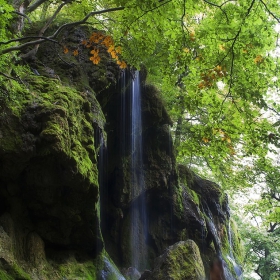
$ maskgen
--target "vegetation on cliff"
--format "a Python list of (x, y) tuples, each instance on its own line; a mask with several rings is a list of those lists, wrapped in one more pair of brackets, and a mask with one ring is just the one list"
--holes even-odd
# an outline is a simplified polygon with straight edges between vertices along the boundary
[[(94, 117), (86, 92), (92, 85), (98, 93), (115, 80), (108, 73), (108, 69), (113, 68), (107, 61), (113, 61), (123, 70), (128, 64), (139, 68), (143, 62), (150, 74), (148, 79), (160, 89), (174, 124), (173, 131), (177, 160), (188, 165), (200, 173), (211, 177), (229, 191), (241, 206), (248, 205), (238, 214), (242, 216), (250, 214), (255, 220), (251, 228), (244, 226), (243, 235), (246, 242), (248, 267), (256, 272), (261, 279), (277, 279), (279, 275), (279, 246), (277, 242), (279, 233), (279, 162), (275, 159), (279, 152), (280, 126), (279, 120), (278, 75), (278, 66), (279, 1), (250, 0), (228, 1), (212, 0), (191, 1), (177, 0), (123, 1), (119, 0), (77, 1), (72, 0), (60, 1), (39, 0), (25, 1), (0, 0), (0, 102), (2, 126), (0, 147), (5, 154), (20, 153), (21, 147), (30, 157), (35, 151), (31, 149), (36, 146), (36, 156), (45, 156), (50, 153), (49, 146), (36, 143), (25, 133), (23, 138), (19, 126), (24, 116), (29, 122), (27, 110), (37, 110), (45, 125), (40, 132), (40, 141), (52, 142), (51, 148), (70, 162), (83, 181), (86, 177), (88, 187), (97, 188), (97, 173), (95, 147), (92, 140), (93, 126), (101, 127), (106, 122), (100, 110)], [(71, 42), (67, 41), (67, 29), (79, 25), (93, 26), (93, 33), (78, 34)], [(44, 52), (52, 52), (54, 64), (61, 62), (58, 74), (44, 62)], [(86, 75), (79, 75), (76, 66), (83, 60), (88, 60), (92, 70), (88, 66), (83, 66), (90, 78), (84, 79)], [(193, 191), (192, 199), (198, 206), (200, 201), (199, 193)], [(178, 214), (182, 208), (183, 198), (178, 193)], [(76, 213), (67, 213), (76, 221), (80, 216)], [(71, 72), (70, 78), (64, 79), (63, 72)], [(21, 161), (15, 164), (24, 164), (26, 154), (22, 154)], [(252, 198), (250, 190), (258, 192), (258, 197)], [(34, 134), (38, 126), (27, 128)], [(81, 114), (80, 107), (87, 111), (87, 116)], [(241, 196), (248, 195), (248, 200), (240, 201)], [(6, 173), (12, 175), (12, 169), (7, 168)], [(51, 47), (40, 51), (46, 45)], [(95, 124), (90, 123), (92, 119), (96, 119)], [(73, 90), (73, 84), (79, 90)], [(98, 78), (98, 85), (93, 85)]]

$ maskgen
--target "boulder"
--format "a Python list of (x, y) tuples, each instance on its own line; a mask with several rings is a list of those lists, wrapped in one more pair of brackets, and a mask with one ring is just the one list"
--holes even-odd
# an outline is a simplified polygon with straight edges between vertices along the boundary
[(156, 259), (154, 269), (151, 274), (148, 280), (180, 280), (184, 279), (193, 280), (205, 280), (205, 272), (199, 249), (195, 242), (191, 240), (186, 241), (181, 241), (169, 247), (161, 256)]

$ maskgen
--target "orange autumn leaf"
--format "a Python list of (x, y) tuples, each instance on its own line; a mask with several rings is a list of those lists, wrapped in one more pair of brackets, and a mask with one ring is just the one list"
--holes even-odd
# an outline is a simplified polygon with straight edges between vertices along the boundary
[(81, 43), (81, 44), (86, 46), (88, 42), (87, 40), (83, 40)]
[(198, 86), (200, 89), (206, 88), (205, 87), (205, 83), (204, 82), (200, 82)]
[(67, 54), (69, 51), (67, 47), (64, 47), (64, 51), (63, 49), (64, 54)]
[(113, 44), (113, 40), (111, 36), (106, 36), (103, 41), (102, 44), (106, 46), (108, 48)]
[(110, 53), (112, 58), (114, 59), (118, 57), (116, 51), (113, 51)]
[(99, 54), (99, 49), (94, 49), (92, 50), (91, 50), (90, 54), (94, 55), (93, 56), (93, 57), (97, 57)]
[(104, 37), (104, 35), (103, 34), (94, 32), (90, 37), (89, 40), (91, 43), (99, 43)]
[(108, 49), (107, 51), (110, 53), (112, 53), (115, 49), (113, 45), (111, 45)]
[(261, 55), (257, 55), (255, 59), (254, 58), (254, 63), (257, 64), (261, 63), (261, 61), (262, 63), (264, 59), (263, 58)]
[(74, 56), (77, 56), (79, 54), (78, 50), (74, 50), (73, 53)]
[(205, 137), (203, 137), (202, 140), (204, 143), (208, 143), (209, 141), (209, 139)]
[(190, 33), (190, 39), (191, 41), (195, 41), (195, 32), (194, 31)]
[(116, 50), (116, 53), (121, 54), (122, 49), (121, 48), (119, 45), (115, 50)]
[(121, 69), (123, 69), (127, 68), (127, 64), (123, 61), (120, 66)]
[(100, 61), (102, 59), (98, 56), (94, 56), (90, 57), (90, 60), (94, 63), (92, 64), (96, 64), (97, 65)]

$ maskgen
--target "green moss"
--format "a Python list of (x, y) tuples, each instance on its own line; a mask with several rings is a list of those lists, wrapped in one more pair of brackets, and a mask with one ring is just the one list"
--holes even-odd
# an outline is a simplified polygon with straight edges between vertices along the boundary
[(99, 275), (102, 271), (102, 274), (106, 275), (106, 279), (109, 280), (115, 280), (124, 279), (124, 278), (119, 271), (117, 267), (112, 260), (106, 251), (102, 251), (102, 252), (98, 257), (96, 260), (96, 265), (98, 273)]
[(194, 241), (188, 240), (183, 242), (179, 242), (169, 248), (163, 256), (161, 256), (160, 260), (156, 265), (155, 269), (153, 272), (153, 279), (157, 280), (166, 279), (180, 280), (183, 279), (196, 280), (205, 279), (205, 273), (203, 263), (201, 259), (199, 249)]
[(232, 242), (233, 252), (234, 256), (239, 264), (243, 263), (245, 255), (245, 252), (244, 247), (242, 243), (241, 238), (239, 234), (237, 226), (234, 220), (230, 218), (230, 222), (232, 234)]
[(46, 120), (43, 124), (43, 128), (39, 136), (45, 143), (36, 149), (38, 154), (43, 156), (55, 153), (65, 154), (76, 166), (76, 172), (86, 179), (90, 184), (97, 185), (98, 179), (96, 164), (96, 155), (93, 140), (94, 131), (93, 122), (102, 128), (105, 122), (105, 119), (98, 103), (93, 94), (89, 97), (83, 93), (79, 92), (73, 88), (62, 85), (59, 80), (52, 79), (41, 76), (29, 75), (25, 79), (29, 87), (24, 89), (20, 86), (19, 90), (20, 102), (16, 100), (6, 100), (7, 106), (9, 113), (15, 121), (15, 129), (13, 125), (9, 125), (4, 129), (2, 127), (2, 137), (0, 145), (0, 149), (6, 151), (15, 152), (22, 147), (22, 136), (18, 128), (18, 124), (27, 107), (32, 107)]
[(5, 271), (0, 269), (0, 279), (3, 280), (31, 280), (31, 278), (27, 273), (23, 271), (21, 267), (16, 264), (12, 264), (14, 265), (10, 265)]
[(7, 272), (0, 269), (0, 279), (3, 280), (14, 280), (11, 276), (7, 274)]
[(194, 180), (194, 173), (187, 167), (183, 165), (178, 165), (177, 167), (180, 183), (181, 184), (182, 184), (189, 187), (191, 186)]
[(23, 271), (21, 267), (16, 264), (15, 263), (12, 267), (12, 270), (8, 273), (17, 280), (30, 280), (31, 278), (27, 273)]
[(179, 213), (182, 214), (183, 214), (184, 209), (183, 204), (182, 188), (183, 187), (179, 186), (177, 188), (176, 186), (175, 193), (176, 205)]
[(190, 189), (190, 193), (193, 201), (194, 201), (197, 206), (201, 205), (200, 204), (200, 200), (199, 196), (195, 191), (191, 190)]
[(74, 261), (68, 263), (60, 265), (58, 268), (58, 274), (60, 275), (60, 279), (63, 279), (64, 277), (68, 279), (72, 279), (83, 280), (81, 279), (88, 280), (96, 280), (96, 268), (92, 262), (80, 263), (78, 263)]

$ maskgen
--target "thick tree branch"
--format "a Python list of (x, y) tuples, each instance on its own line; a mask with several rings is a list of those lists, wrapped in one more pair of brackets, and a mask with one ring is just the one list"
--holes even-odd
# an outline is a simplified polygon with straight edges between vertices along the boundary
[(268, 232), (272, 232), (270, 233), (274, 232), (274, 231), (278, 225), (278, 224), (276, 221), (275, 223), (271, 224), (273, 223), (270, 223), (270, 228), (266, 231)]
[(49, 36), (49, 38), (55, 38), (59, 35), (61, 31), (67, 27), (69, 27), (79, 25), (86, 23), (89, 18), (93, 16), (102, 14), (110, 12), (118, 11), (123, 10), (126, 8), (122, 6), (120, 7), (106, 9), (99, 11), (95, 11), (90, 13), (85, 17), (82, 20), (70, 23), (65, 24), (60, 27), (56, 30), (52, 36)]
[(40, 36), (42, 36), (57, 16), (63, 7), (72, 1), (73, 0), (67, 0), (69, 1), (65, 1), (60, 5), (59, 6), (56, 10), (52, 16), (47, 22), (44, 27), (40, 30), (39, 35)]
[(37, 0), (37, 1), (28, 7), (27, 6), (26, 12), (29, 13), (33, 11), (37, 8), (42, 4), (50, 0)]
[(13, 42), (17, 42), (24, 41), (31, 39), (44, 39), (44, 40), (53, 42), (57, 44), (61, 44), (58, 41), (51, 39), (47, 37), (41, 36), (29, 36), (25, 37), (12, 39), (8, 41), (4, 42), (0, 42), (0, 45), (3, 45), (8, 44)]
[(18, 51), (30, 46), (43, 43), (43, 42), (52, 40), (56, 38), (61, 32), (64, 29), (68, 27), (80, 25), (86, 23), (86, 22), (91, 16), (98, 15), (110, 12), (123, 10), (126, 8), (122, 6), (121, 7), (106, 9), (99, 11), (95, 11), (90, 13), (85, 17), (82, 20), (70, 23), (65, 24), (59, 27), (51, 36), (45, 37), (44, 37), (41, 39), (25, 43), (21, 45), (15, 46), (5, 49), (0, 52), (0, 56), (1, 55), (14, 51)]

